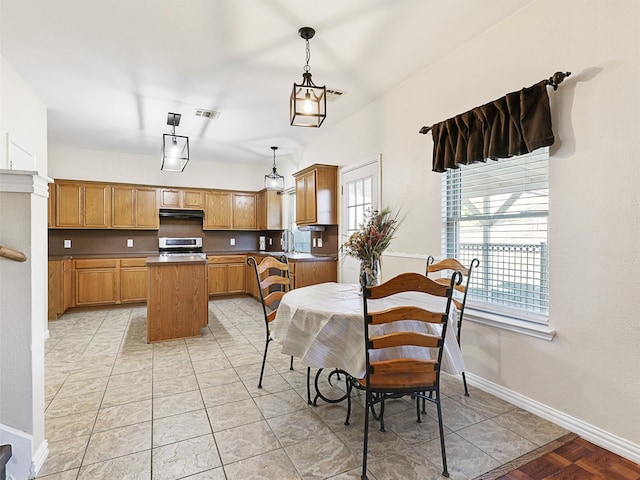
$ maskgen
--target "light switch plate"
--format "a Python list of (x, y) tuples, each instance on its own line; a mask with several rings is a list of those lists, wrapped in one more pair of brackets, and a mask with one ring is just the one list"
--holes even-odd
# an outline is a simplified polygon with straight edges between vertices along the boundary
[(312, 246), (315, 247), (317, 246), (317, 240), (318, 239), (314, 238), (312, 240)]
[(317, 247), (321, 248), (323, 245), (322, 239), (320, 236), (317, 240)]
[(271, 247), (272, 243), (272, 239), (273, 238), (269, 237), (269, 244)]
[(133, 239), (127, 239), (127, 247), (132, 247), (134, 246), (134, 242)]
[(230, 246), (235, 246), (235, 238), (230, 238)]
[(68, 249), (72, 247), (71, 241), (70, 239), (66, 239), (65, 238), (64, 243), (63, 247)]

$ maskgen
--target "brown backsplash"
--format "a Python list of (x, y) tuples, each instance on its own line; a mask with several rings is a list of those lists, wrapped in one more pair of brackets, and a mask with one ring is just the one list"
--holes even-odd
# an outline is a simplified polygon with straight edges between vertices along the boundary
[[(259, 247), (259, 238), (262, 234), (267, 237), (267, 251), (277, 251), (281, 249), (280, 242), (281, 231), (206, 231), (202, 229), (202, 219), (189, 219), (161, 218), (159, 230), (122, 230), (112, 229), (98, 230), (76, 229), (49, 229), (49, 256), (80, 255), (96, 255), (119, 254), (148, 256), (158, 253), (158, 237), (202, 237), (204, 252), (256, 251)], [(325, 232), (311, 232), (312, 238), (322, 237), (323, 247), (312, 247), (311, 253), (317, 255), (336, 254), (338, 247), (338, 226), (328, 226)], [(71, 240), (72, 247), (68, 249), (64, 248), (64, 240)], [(127, 247), (127, 239), (133, 239), (133, 247)], [(235, 245), (231, 246), (229, 241), (235, 238)], [(273, 240), (269, 246), (269, 238)]]

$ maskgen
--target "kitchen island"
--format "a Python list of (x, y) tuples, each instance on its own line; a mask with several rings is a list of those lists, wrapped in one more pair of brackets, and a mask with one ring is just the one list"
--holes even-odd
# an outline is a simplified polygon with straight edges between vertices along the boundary
[(208, 322), (207, 259), (200, 256), (166, 256), (150, 257), (146, 259), (148, 286), (147, 315), (147, 343), (167, 340), (200, 336), (200, 329), (206, 326)]

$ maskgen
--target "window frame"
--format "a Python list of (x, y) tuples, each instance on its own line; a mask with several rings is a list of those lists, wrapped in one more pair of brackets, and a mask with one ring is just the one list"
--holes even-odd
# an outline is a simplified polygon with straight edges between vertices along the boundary
[[(529, 335), (551, 341), (556, 333), (549, 324), (549, 302), (547, 297), (546, 312), (542, 313), (518, 308), (514, 308), (477, 300), (468, 297), (465, 310), (465, 319), (491, 326)], [(444, 174), (442, 179), (441, 250), (442, 257), (453, 256), (459, 257), (460, 247), (460, 236), (459, 225), (452, 221), (448, 215), (450, 209), (461, 211), (461, 204), (458, 200), (459, 194), (448, 187), (451, 185), (450, 176), (462, 173), (459, 169)], [(547, 163), (546, 181), (548, 186), (548, 177), (549, 148), (545, 147), (522, 156), (538, 157), (543, 154)], [(548, 253), (545, 264), (541, 264), (541, 268), (546, 270), (546, 284), (548, 289), (549, 282)], [(547, 226), (550, 213), (549, 208), (549, 189), (547, 186), (547, 208), (546, 212)], [(546, 234), (546, 244), (548, 248), (548, 228)], [(506, 159), (498, 162), (510, 161)], [(483, 245), (489, 245), (483, 241)]]

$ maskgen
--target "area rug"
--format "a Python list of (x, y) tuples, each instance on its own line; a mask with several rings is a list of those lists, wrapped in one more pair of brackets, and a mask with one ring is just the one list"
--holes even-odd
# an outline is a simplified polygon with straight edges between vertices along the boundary
[(578, 435), (573, 433), (569, 433), (530, 452), (490, 471), (476, 477), (472, 480), (495, 480), (541, 457), (546, 454), (555, 450), (569, 442), (578, 438)]

